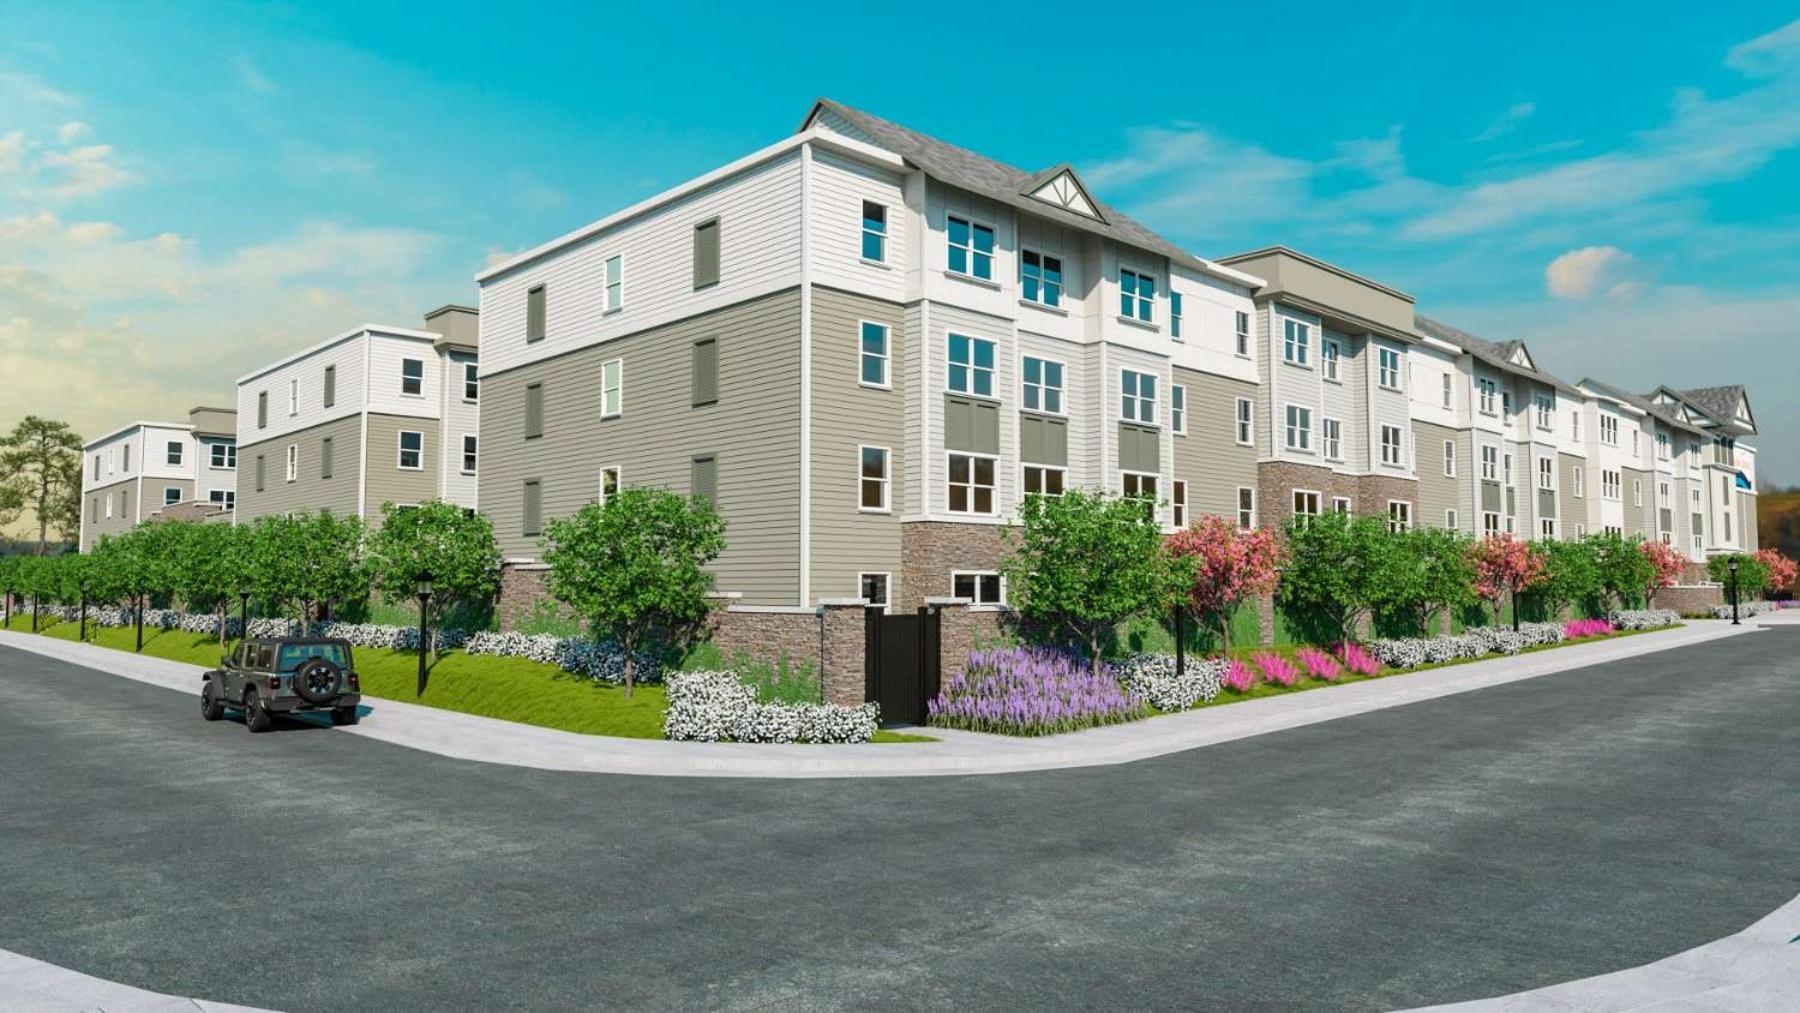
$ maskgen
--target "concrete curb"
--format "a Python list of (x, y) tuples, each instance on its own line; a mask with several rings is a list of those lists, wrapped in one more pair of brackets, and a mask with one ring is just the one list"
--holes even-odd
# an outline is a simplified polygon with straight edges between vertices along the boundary
[[(458, 759), (571, 772), (672, 776), (796, 778), (940, 776), (1011, 773), (1124, 763), (1714, 640), (1755, 630), (1756, 626), (1701, 621), (1675, 629), (1266, 698), (1062, 735), (1026, 738), (931, 729), (937, 743), (842, 746), (675, 742), (604, 737), (549, 729), (383, 699), (365, 699), (373, 711), (367, 721), (338, 731)], [(40, 636), (0, 630), (0, 644), (167, 688), (197, 694), (201, 667)]]
[(67, 1013), (72, 1010), (103, 1011), (111, 1013), (268, 1013), (258, 1008), (219, 1003), (156, 993), (109, 981), (0, 949), (0, 994), (9, 1013)]

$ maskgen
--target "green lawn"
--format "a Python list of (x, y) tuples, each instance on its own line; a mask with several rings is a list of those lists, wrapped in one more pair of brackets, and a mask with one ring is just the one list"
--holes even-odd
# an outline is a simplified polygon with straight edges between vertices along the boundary
[[(430, 669), (425, 694), (417, 695), (417, 654), (357, 647), (354, 658), (365, 695), (568, 731), (618, 737), (660, 739), (667, 701), (662, 685), (639, 685), (628, 699), (621, 688), (572, 676), (553, 666), (518, 658), (445, 652)], [(211, 667), (220, 661), (219, 643), (213, 636), (145, 628), (144, 655)], [(89, 625), (89, 642), (128, 652), (135, 648), (134, 628), (104, 628)], [(42, 616), (41, 635), (75, 641), (79, 631), (78, 622), (57, 622)], [(936, 741), (926, 736), (883, 730), (873, 740), (878, 743)], [(24, 632), (31, 630), (28, 613), (14, 618), (7, 628)]]

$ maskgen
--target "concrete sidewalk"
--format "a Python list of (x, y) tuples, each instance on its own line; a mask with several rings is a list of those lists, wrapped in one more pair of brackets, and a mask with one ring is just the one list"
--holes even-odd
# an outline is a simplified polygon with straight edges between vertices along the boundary
[(106, 1013), (267, 1013), (256, 1008), (160, 994), (109, 981), (40, 961), (6, 950), (0, 950), (0, 996), (8, 1013), (68, 1013), (72, 1011), (102, 1011)]
[[(1617, 661), (1755, 631), (1755, 622), (1734, 627), (1727, 622), (1697, 621), (1680, 628), (1247, 701), (1066, 734), (1031, 739), (930, 728), (939, 742), (845, 746), (675, 742), (607, 737), (560, 731), (383, 699), (364, 698), (371, 711), (360, 725), (335, 730), (459, 759), (561, 771), (636, 775), (789, 778), (896, 777), (992, 774), (1124, 763), (1602, 663)], [(0, 646), (17, 648), (117, 675), (197, 695), (203, 668), (42, 636), (0, 631)]]

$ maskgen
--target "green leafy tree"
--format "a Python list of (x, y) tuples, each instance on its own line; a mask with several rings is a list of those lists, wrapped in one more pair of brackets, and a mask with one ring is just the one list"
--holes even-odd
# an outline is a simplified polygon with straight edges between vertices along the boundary
[(1364, 618), (1370, 616), (1376, 607), (1422, 593), (1410, 585), (1397, 592), (1387, 585), (1401, 573), (1399, 539), (1389, 531), (1387, 520), (1375, 517), (1352, 518), (1350, 514), (1332, 513), (1314, 517), (1298, 516), (1290, 520), (1285, 532), (1289, 562), (1277, 589), (1277, 602), (1289, 616), (1321, 617), (1327, 625), (1327, 632), (1338, 641), (1350, 640)]
[(0, 511), (29, 509), (37, 519), (38, 537), (37, 554), (41, 556), (47, 552), (49, 531), (54, 528), (65, 540), (80, 528), (81, 438), (64, 422), (28, 415), (0, 440), (0, 490)]
[(615, 639), (623, 651), (626, 696), (634, 688), (636, 653), (650, 644), (659, 643), (672, 648), (689, 639), (702, 626), (708, 614), (712, 576), (704, 569), (724, 548), (724, 524), (705, 498), (688, 498), (666, 490), (644, 487), (626, 489), (609, 496), (604, 504), (590, 503), (572, 516), (548, 522), (544, 539), (549, 592), (589, 622), (596, 640), (603, 634)]
[(1770, 569), (1764, 561), (1751, 554), (1741, 553), (1729, 553), (1710, 557), (1707, 561), (1707, 567), (1710, 578), (1726, 587), (1728, 595), (1732, 582), (1730, 566), (1734, 560), (1737, 564), (1737, 583), (1740, 599), (1751, 599), (1770, 583)]
[(366, 599), (370, 589), (370, 578), (362, 550), (364, 527), (360, 517), (339, 517), (329, 511), (260, 517), (251, 530), (248, 552), (250, 576), (256, 596), (297, 617), (303, 634), (310, 633), (312, 624), (328, 609), (339, 603)]
[(253, 536), (251, 528), (222, 523), (169, 522), (164, 525), (178, 532), (179, 549), (172, 566), (172, 589), (181, 599), (184, 607), (191, 612), (208, 611), (217, 617), (221, 651), (226, 643), (226, 628), (231, 607), (241, 593), (251, 589), (250, 543)]
[(433, 590), (426, 602), (427, 615), (420, 617), (430, 626), (456, 601), (489, 602), (498, 592), (501, 557), (488, 518), (443, 501), (430, 501), (417, 506), (400, 508), (391, 503), (383, 504), (383, 526), (369, 538), (367, 549), (372, 579), (388, 601), (400, 604), (416, 600), (417, 581), (422, 574), (430, 574)]
[(1549, 617), (1556, 617), (1566, 608), (1597, 599), (1601, 591), (1601, 580), (1594, 541), (1585, 538), (1565, 540), (1552, 539), (1540, 541), (1534, 548), (1544, 561), (1544, 571), (1537, 584), (1533, 586), (1531, 594)]
[(1473, 571), (1468, 558), (1468, 540), (1456, 531), (1433, 527), (1420, 527), (1373, 541), (1374, 555), (1368, 565), (1375, 567), (1371, 592), (1375, 612), (1391, 618), (1403, 618), (1408, 625), (1428, 633), (1437, 618), (1445, 612), (1457, 610), (1473, 602)]
[(0, 596), (4, 596), (4, 615), (10, 619), (14, 606), (14, 598), (22, 593), (20, 569), (23, 564), (24, 557), (9, 554), (0, 556)]
[(1655, 568), (1639, 549), (1637, 539), (1627, 539), (1619, 533), (1606, 532), (1588, 536), (1594, 547), (1594, 558), (1600, 597), (1608, 608), (1623, 607), (1629, 599), (1641, 593), (1654, 580)]
[(1065, 634), (1085, 648), (1095, 672), (1100, 669), (1103, 645), (1119, 624), (1129, 618), (1161, 608), (1172, 600), (1176, 583), (1162, 545), (1162, 535), (1146, 500), (1072, 489), (1062, 496), (1027, 496), (1021, 511), (1019, 524), (1004, 533), (1010, 552), (1002, 564), (1011, 603), (1026, 621)]

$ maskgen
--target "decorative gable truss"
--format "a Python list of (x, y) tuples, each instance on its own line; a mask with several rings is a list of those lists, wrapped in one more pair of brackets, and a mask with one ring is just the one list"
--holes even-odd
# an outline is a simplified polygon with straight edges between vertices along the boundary
[(1101, 222), (1106, 220), (1070, 166), (1063, 164), (1047, 170), (1031, 180), (1022, 192), (1031, 198)]

